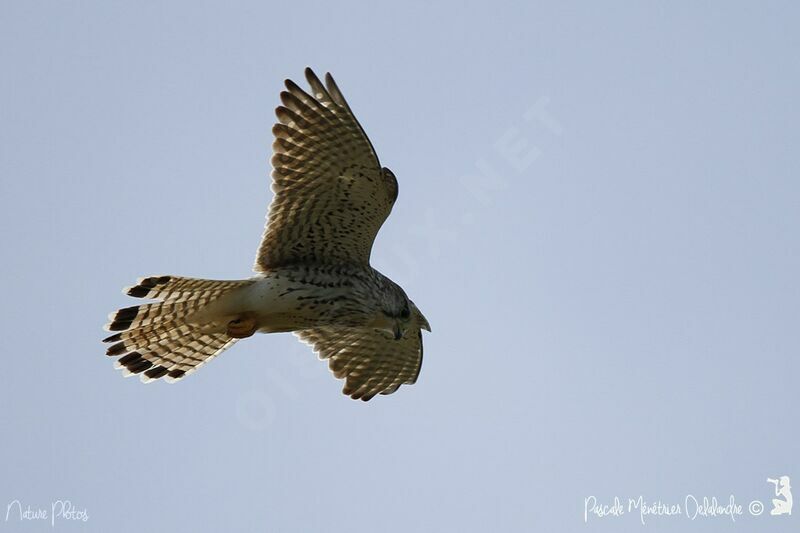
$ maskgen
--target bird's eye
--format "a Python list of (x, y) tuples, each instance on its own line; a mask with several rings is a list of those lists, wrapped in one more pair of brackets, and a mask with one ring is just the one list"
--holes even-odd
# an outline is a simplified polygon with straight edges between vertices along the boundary
[(401, 318), (407, 319), (410, 315), (410, 311), (408, 307), (404, 307), (402, 311), (401, 312)]

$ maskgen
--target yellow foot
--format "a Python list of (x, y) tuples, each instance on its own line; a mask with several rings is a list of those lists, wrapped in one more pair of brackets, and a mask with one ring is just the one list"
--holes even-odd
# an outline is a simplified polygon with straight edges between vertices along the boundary
[(229, 322), (227, 326), (227, 335), (233, 338), (244, 338), (252, 336), (256, 330), (256, 322), (255, 318), (249, 315), (243, 315), (238, 318)]

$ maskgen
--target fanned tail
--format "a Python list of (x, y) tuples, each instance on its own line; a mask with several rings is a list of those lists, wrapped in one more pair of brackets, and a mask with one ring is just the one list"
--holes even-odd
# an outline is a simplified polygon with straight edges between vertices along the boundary
[(176, 381), (191, 373), (234, 343), (237, 339), (227, 335), (223, 324), (217, 324), (208, 318), (201, 323), (187, 320), (223, 296), (254, 283), (250, 280), (219, 281), (170, 276), (159, 276), (140, 279), (137, 285), (125, 289), (125, 293), (133, 297), (155, 299), (161, 301), (121, 309), (111, 315), (106, 329), (115, 333), (103, 340), (112, 344), (107, 351), (108, 356), (120, 356), (115, 365), (124, 370), (126, 376), (139, 374), (143, 383), (164, 377), (167, 382)]

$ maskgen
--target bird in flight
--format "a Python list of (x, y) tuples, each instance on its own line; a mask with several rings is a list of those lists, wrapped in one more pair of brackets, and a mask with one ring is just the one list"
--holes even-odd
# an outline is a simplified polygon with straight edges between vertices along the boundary
[(401, 287), (369, 265), (373, 240), (398, 197), (398, 184), (393, 172), (381, 165), (373, 147), (331, 75), (326, 73), (324, 84), (309, 67), (305, 71), (309, 92), (287, 79), (273, 130), (272, 187), (274, 194), (254, 266), (255, 276), (244, 280), (220, 281), (164, 275), (143, 278), (123, 292), (130, 296), (156, 301), (112, 312), (106, 329), (114, 333), (103, 341), (111, 344), (106, 352), (127, 375), (138, 374), (145, 383), (162, 378), (172, 383), (185, 377), (239, 340), (257, 333), (291, 332), (311, 346), (321, 359), (327, 359), (334, 377), (345, 379), (343, 394), (366, 401), (378, 394), (391, 394), (403, 384), (414, 384), (420, 371), (423, 353), (421, 329), (430, 330), (429, 323)]

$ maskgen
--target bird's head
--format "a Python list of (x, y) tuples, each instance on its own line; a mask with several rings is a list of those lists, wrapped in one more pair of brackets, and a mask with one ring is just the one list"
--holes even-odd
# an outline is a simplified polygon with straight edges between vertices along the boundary
[(379, 329), (385, 330), (393, 336), (395, 340), (399, 340), (405, 336), (406, 332), (410, 330), (423, 329), (430, 331), (430, 327), (428, 322), (413, 302), (403, 295), (403, 299), (390, 306), (384, 306), (380, 311), (376, 326)]

